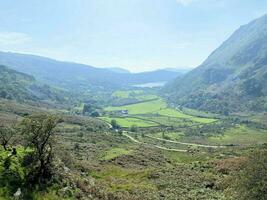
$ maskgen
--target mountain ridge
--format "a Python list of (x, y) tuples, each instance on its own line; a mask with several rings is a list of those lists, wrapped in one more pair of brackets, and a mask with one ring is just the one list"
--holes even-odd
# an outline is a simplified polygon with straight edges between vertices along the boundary
[(117, 73), (109, 69), (99, 68), (93, 67), (89, 65), (82, 64), (69, 62), (65, 62), (51, 59), (46, 57), (15, 53), (5, 52), (0, 52), (0, 64), (8, 66), (13, 69), (22, 72), (32, 75), (39, 80), (49, 84), (59, 86), (59, 87), (76, 89), (79, 88), (85, 89), (91, 86), (111, 87), (124, 86), (130, 86), (130, 85), (146, 83), (157, 81), (158, 82), (164, 81), (168, 81), (175, 78), (182, 74), (178, 72), (176, 73), (165, 70), (148, 72), (138, 73)]
[(206, 60), (201, 65), (190, 72), (183, 77), (176, 80), (166, 86), (165, 90), (169, 95), (169, 100), (175, 102), (184, 106), (204, 110), (229, 113), (227, 112), (233, 112), (249, 110), (267, 110), (266, 100), (267, 92), (266, 93), (267, 82), (267, 15), (266, 15), (249, 23), (242, 26), (231, 35), (223, 44), (210, 54)]
[[(14, 100), (20, 102), (27, 102), (31, 101), (36, 102), (48, 101), (53, 102), (65, 102), (64, 98), (60, 95), (59, 95), (59, 91), (47, 85), (45, 85), (38, 83), (34, 77), (30, 75), (11, 69), (3, 65), (0, 65), (0, 98), (11, 100)], [(63, 92), (61, 91), (60, 91), (61, 94)]]

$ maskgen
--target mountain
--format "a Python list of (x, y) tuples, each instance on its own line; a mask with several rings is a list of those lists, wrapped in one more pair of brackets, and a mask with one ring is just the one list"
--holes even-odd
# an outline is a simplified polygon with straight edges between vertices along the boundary
[(165, 88), (170, 101), (188, 107), (224, 113), (243, 111), (267, 111), (267, 15), (253, 21), (246, 25), (242, 26), (226, 41), (217, 49), (198, 67), (187, 74), (183, 77), (169, 83)]
[(125, 69), (117, 67), (112, 67), (110, 68), (106, 68), (106, 69), (116, 73), (120, 73), (124, 74), (124, 73), (128, 74), (131, 73), (131, 72)]
[(14, 70), (2, 65), (0, 65), (0, 98), (5, 99), (11, 100), (15, 100), (19, 102), (38, 101), (38, 102), (45, 101), (48, 103), (47, 101), (52, 102), (61, 102), (65, 101), (63, 97), (61, 95), (63, 94), (62, 91), (59, 91), (50, 87), (51, 86), (40, 84), (38, 83), (33, 76), (22, 73)]
[(66, 89), (81, 90), (85, 90), (91, 87), (98, 86), (107, 88), (114, 87), (128, 86), (136, 84), (140, 84), (154, 82), (162, 82), (169, 81), (175, 78), (181, 74), (177, 72), (176, 73), (165, 70), (161, 70), (152, 72), (136, 73), (137, 74), (127, 73), (118, 73), (118, 68), (115, 73), (114, 70), (108, 69), (98, 68), (82, 64), (73, 63), (69, 62), (63, 62), (44, 57), (38, 56), (14, 53), (6, 52), (0, 52), (0, 64), (8, 66), (13, 69), (25, 73), (32, 75), (42, 82)]
[(159, 70), (147, 72), (135, 73), (131, 74), (131, 76), (128, 76), (129, 80), (132, 84), (139, 84), (155, 82), (167, 82), (168, 78), (170, 80), (174, 80), (174, 79), (183, 75), (182, 73), (178, 72), (173, 72), (168, 70), (162, 69), (163, 70)]
[(165, 68), (163, 69), (167, 71), (174, 72), (184, 74), (185, 74), (192, 70), (192, 68)]

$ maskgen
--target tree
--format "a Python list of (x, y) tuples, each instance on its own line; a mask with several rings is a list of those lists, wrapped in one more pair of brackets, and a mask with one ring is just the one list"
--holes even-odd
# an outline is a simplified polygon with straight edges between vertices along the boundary
[(119, 129), (120, 127), (115, 119), (113, 119), (111, 120), (111, 124), (113, 128), (114, 129)]
[(89, 115), (92, 117), (99, 117), (100, 116), (99, 112), (95, 111), (94, 111)]
[(94, 111), (92, 105), (88, 104), (84, 104), (83, 108), (83, 112), (82, 110), (83, 114), (90, 113)]
[(138, 127), (136, 125), (132, 125), (130, 128), (130, 131), (133, 132), (137, 132), (138, 131)]
[(23, 120), (21, 124), (22, 130), (23, 135), (25, 135), (26, 143), (25, 142), (26, 147), (30, 147), (33, 151), (30, 158), (31, 162), (29, 162), (30, 171), (28, 177), (30, 183), (43, 183), (47, 180), (52, 177), (53, 171), (53, 162), (54, 154), (53, 150), (55, 142), (54, 140), (55, 136), (54, 130), (59, 121), (57, 117), (49, 115), (41, 114), (43, 115), (37, 115), (28, 117)]
[(12, 139), (14, 138), (15, 134), (15, 130), (14, 128), (10, 126), (6, 126), (6, 127), (1, 125), (0, 128), (0, 144), (3, 146), (4, 150), (7, 150), (7, 147)]

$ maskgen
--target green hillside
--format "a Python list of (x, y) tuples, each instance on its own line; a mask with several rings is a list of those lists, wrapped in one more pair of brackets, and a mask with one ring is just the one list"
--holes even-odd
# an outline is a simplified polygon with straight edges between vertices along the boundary
[(105, 89), (136, 85), (137, 84), (142, 84), (156, 82), (166, 82), (174, 79), (178, 76), (181, 76), (184, 72), (179, 70), (175, 71), (169, 69), (165, 69), (148, 72), (134, 73), (121, 73), (115, 70), (104, 68), (98, 68), (88, 65), (69, 62), (65, 62), (39, 56), (25, 54), (5, 52), (0, 51), (0, 64), (7, 66), (17, 71), (32, 75), (39, 81), (58, 87), (70, 90), (82, 91), (90, 89), (94, 89), (97, 87), (98, 90), (104, 87)]
[(242, 26), (226, 41), (208, 57), (203, 64), (190, 72), (185, 76), (176, 80), (168, 85), (165, 89), (169, 94), (169, 100), (187, 107), (216, 112), (227, 113), (241, 111), (267, 111), (267, 22), (267, 14), (261, 18), (257, 19), (246, 25)]
[(47, 85), (44, 85), (37, 82), (34, 77), (14, 70), (2, 65), (1, 67), (0, 65), (0, 98), (11, 100), (15, 100), (21, 102), (36, 101), (41, 101), (60, 102), (65, 101), (64, 98), (62, 91), (59, 91)]

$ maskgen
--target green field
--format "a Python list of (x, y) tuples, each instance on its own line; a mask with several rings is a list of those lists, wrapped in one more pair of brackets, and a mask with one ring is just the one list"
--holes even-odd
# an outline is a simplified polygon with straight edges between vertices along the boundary
[(151, 101), (140, 103), (123, 106), (115, 107), (108, 107), (104, 110), (109, 111), (124, 110), (128, 110), (128, 113), (131, 115), (145, 114), (150, 113), (154, 113), (159, 110), (162, 109), (166, 108), (167, 106), (165, 102), (163, 100), (159, 99), (160, 100)]
[(166, 133), (160, 132), (158, 132), (154, 134), (150, 134), (148, 135), (156, 138), (169, 139), (167, 140), (179, 141), (184, 135), (184, 134), (180, 132), (181, 133), (175, 132), (164, 132)]
[(144, 93), (144, 91), (142, 90), (119, 90), (115, 92), (111, 95), (114, 97), (121, 98), (129, 98), (135, 95), (143, 95)]
[(179, 127), (192, 126), (196, 124), (196, 123), (188, 119), (180, 118), (171, 117), (159, 115), (149, 115), (147, 116), (143, 116), (139, 117), (145, 120), (148, 120), (153, 121), (162, 125), (168, 126)]
[(216, 119), (206, 118), (197, 117), (185, 114), (176, 110), (169, 108), (165, 108), (167, 109), (163, 109), (156, 112), (157, 113), (160, 115), (165, 116), (178, 118), (189, 119), (189, 120), (201, 123), (211, 123), (216, 121)]
[(158, 96), (151, 94), (146, 94), (145, 91), (141, 90), (119, 90), (115, 92), (111, 95), (114, 97), (122, 99), (129, 98), (134, 98), (139, 100), (142, 101), (153, 99), (159, 98), (158, 97)]
[(156, 100), (145, 102), (128, 105), (124, 106), (114, 107), (108, 107), (104, 110), (108, 111), (127, 110), (129, 115), (135, 115), (154, 114), (158, 114), (159, 116), (176, 118), (187, 119), (194, 122), (201, 123), (211, 123), (216, 121), (216, 119), (208, 118), (195, 117), (195, 116), (188, 115), (174, 109), (168, 108), (167, 109), (167, 105), (165, 101), (161, 99), (157, 99), (159, 100)]
[(127, 155), (133, 152), (131, 151), (133, 150), (129, 150), (122, 148), (113, 148), (105, 152), (101, 159), (102, 160), (110, 160), (123, 155)]
[(208, 138), (208, 142), (212, 144), (233, 144), (242, 145), (261, 144), (266, 143), (267, 139), (267, 130), (257, 129), (249, 128), (245, 126), (239, 126), (226, 131), (223, 135), (215, 137), (217, 136), (210, 137)]
[(99, 119), (101, 119), (109, 123), (111, 123), (111, 120), (114, 119), (115, 119), (120, 126), (126, 128), (128, 128), (134, 125), (140, 127), (147, 127), (158, 126), (158, 124), (150, 121), (147, 121), (140, 119), (129, 117), (124, 118), (116, 117), (102, 117)]
[[(149, 190), (154, 189), (154, 187), (149, 181), (149, 170), (128, 169), (127, 168), (117, 167), (119, 166), (106, 165), (101, 168), (101, 171), (92, 172), (91, 175), (92, 176), (97, 179), (109, 184), (108, 185), (110, 191), (128, 191), (134, 188), (135, 189), (144, 189)], [(117, 178), (120, 181), (116, 181)]]

